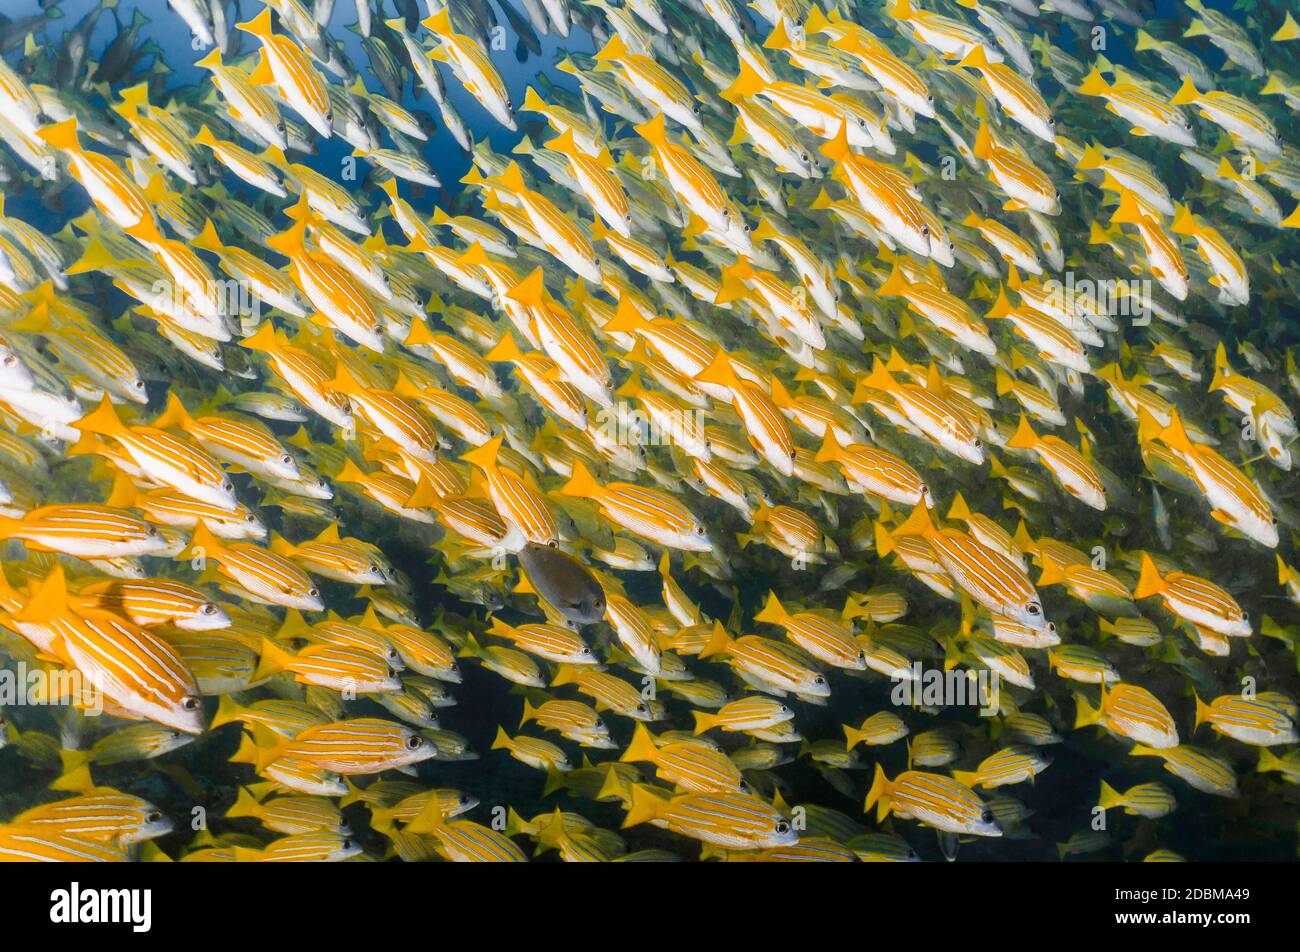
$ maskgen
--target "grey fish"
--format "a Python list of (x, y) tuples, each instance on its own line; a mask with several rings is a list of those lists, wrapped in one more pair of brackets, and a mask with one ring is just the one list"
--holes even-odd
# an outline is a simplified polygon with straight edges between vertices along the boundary
[(580, 624), (591, 624), (601, 620), (605, 612), (605, 596), (599, 582), (581, 563), (557, 548), (529, 543), (518, 554), (521, 567), (538, 593), (562, 613), (567, 619)]

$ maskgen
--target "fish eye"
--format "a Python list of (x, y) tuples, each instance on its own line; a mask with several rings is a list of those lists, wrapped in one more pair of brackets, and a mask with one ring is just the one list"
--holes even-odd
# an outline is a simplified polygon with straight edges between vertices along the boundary
[(1245, 610), (1241, 610), (1241, 621), (1249, 621), (1249, 613)]
[(983, 823), (992, 823), (995, 818), (991, 810), (986, 809), (981, 814), (980, 818)]
[(1041, 615), (1041, 609), (1039, 605), (1031, 602), (1025, 606), (1025, 610), (1029, 615), (1036, 616)]
[(922, 497), (929, 497), (930, 494), (930, 490), (928, 486), (923, 484), (920, 489), (920, 493)]
[(157, 528), (151, 525), (147, 527), (146, 532), (146, 537), (151, 538), (155, 538), (158, 536), (158, 532)]
[(159, 811), (152, 811), (146, 815), (145, 819), (146, 823), (152, 824), (160, 822), (163, 817), (162, 813)]
[(691, 110), (693, 114), (698, 115), (700, 112), (700, 107), (698, 103), (692, 105)]
[(791, 462), (795, 461), (797, 457), (797, 451), (793, 450), (789, 453)]
[(425, 743), (424, 739), (422, 736), (414, 734), (407, 738), (405, 745), (407, 749), (412, 751), (420, 749)]
[(558, 548), (558, 541), (554, 539), (551, 539), (547, 541), (546, 545), (551, 548)]
[(3, 363), (6, 366), (14, 366), (17, 362), (16, 355), (10, 353), (4, 354)]
[(210, 602), (205, 602), (200, 609), (201, 614), (212, 616), (216, 614), (218, 610), (217, 604)]
[(642, 713), (649, 714), (649, 707), (643, 702), (639, 702), (636, 707), (637, 713)]
[(340, 848), (343, 850), (350, 850), (352, 847), (352, 840), (345, 838), (340, 841)]
[(182, 709), (188, 712), (193, 712), (201, 709), (202, 702), (200, 697), (192, 695), (187, 695), (181, 699), (180, 705)]
[(1050, 622), (1045, 625), (1045, 630), (1050, 633), (1056, 633), (1057, 629), (1055, 623)]
[(982, 441), (978, 438), (973, 439), (973, 446), (978, 449), (982, 447)]
[(505, 101), (505, 104), (508, 110), (513, 110), (513, 104), (511, 99), (508, 96)]
[(695, 525), (694, 530), (695, 534), (699, 536), (703, 536), (707, 534), (707, 530), (705, 526), (701, 525)]
[(293, 460), (292, 456), (288, 454), (283, 454), (280, 458), (280, 463), (284, 465), (288, 465), (292, 464)]
[(319, 597), (320, 593), (319, 589), (315, 587), (308, 588), (308, 593), (309, 597), (315, 598)]
[(784, 820), (779, 820), (775, 825), (774, 830), (779, 835), (784, 835), (788, 833), (790, 829), (790, 826), (788, 822)]
[(1054, 117), (1049, 116), (1047, 120), (1047, 125), (1054, 128), (1056, 124)]
[(327, 123), (332, 123), (334, 119), (334, 112), (332, 109), (325, 112), (325, 119)]
[(141, 391), (145, 390), (145, 383), (141, 380), (138, 379), (134, 381), (133, 380), (132, 385), (133, 389)]
[(376, 563), (371, 563), (368, 568), (371, 573), (378, 574), (382, 574), (381, 567)]
[(225, 492), (233, 492), (234, 488), (233, 483), (227, 480), (222, 482), (221, 489)]
[(813, 678), (813, 684), (820, 686), (826, 684), (826, 680), (824, 676), (819, 675)]
[(928, 238), (930, 235), (930, 229), (928, 224), (923, 224), (921, 228), (921, 232), (923, 236)]

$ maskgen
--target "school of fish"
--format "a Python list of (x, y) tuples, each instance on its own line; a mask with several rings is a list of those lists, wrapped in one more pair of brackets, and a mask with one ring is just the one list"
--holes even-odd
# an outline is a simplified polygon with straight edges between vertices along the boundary
[[(1300, 236), (1300, 25), (1285, 0), (1244, 2), (1248, 20), (1187, 0), (1173, 21), (1121, 0), (755, 0), (450, 0), (345, 0), (172, 0), (125, 9), (103, 0), (70, 26), (55, 3), (0, 26), (0, 650), (31, 689), (5, 701), (0, 771), (37, 789), (23, 810), (0, 813), (0, 860), (897, 861), (1034, 855), (1193, 860), (1218, 837), (1294, 852), (1300, 817), (1300, 554), (1294, 457)], [(203, 77), (177, 86), (148, 27), (163, 24)], [(549, 78), (504, 69), (570, 33)], [(1045, 840), (1034, 824), (1045, 790), (1070, 835)], [(489, 749), (471, 749), (465, 706), (491, 717)], [(1170, 816), (1181, 807), (1213, 826), (1170, 840)], [(200, 773), (186, 756), (204, 748), (234, 751)], [(983, 712), (953, 690), (993, 683)], [(1070, 784), (1052, 786), (1053, 760), (1072, 763)], [(195, 824), (184, 799), (211, 809)]]

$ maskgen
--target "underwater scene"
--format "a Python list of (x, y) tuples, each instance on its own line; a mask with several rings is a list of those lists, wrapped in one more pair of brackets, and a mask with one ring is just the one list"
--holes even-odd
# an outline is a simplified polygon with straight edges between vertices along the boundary
[(1300, 834), (1300, 488), (1294, 468), (1300, 399), (1300, 9), (1286, 0), (0, 0), (0, 861), (901, 862), (1296, 861)]

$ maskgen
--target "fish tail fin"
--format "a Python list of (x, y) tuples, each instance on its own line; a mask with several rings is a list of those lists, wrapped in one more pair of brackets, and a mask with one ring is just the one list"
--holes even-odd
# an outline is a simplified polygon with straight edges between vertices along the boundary
[(238, 790), (236, 801), (226, 812), (225, 818), (254, 817), (260, 817), (264, 812), (263, 805), (242, 785)]
[(894, 535), (917, 535), (927, 538), (934, 536), (937, 532), (926, 505), (923, 500), (915, 506), (910, 514), (894, 531)]
[(634, 130), (653, 146), (661, 147), (669, 143), (663, 113), (659, 112), (646, 122), (635, 126)]
[(292, 663), (292, 656), (269, 639), (262, 638), (259, 661), (252, 679), (255, 682), (265, 680), (279, 673), (288, 669), (288, 665)]
[(1211, 706), (1202, 701), (1198, 693), (1194, 692), (1195, 709), (1194, 722), (1194, 729), (1207, 721), (1211, 711)]
[(515, 362), (523, 358), (523, 354), (512, 335), (508, 332), (503, 334), (500, 341), (483, 356), (485, 360), (491, 362)]
[(1283, 763), (1280, 757), (1267, 748), (1261, 748), (1257, 771), (1264, 772), (1277, 771), (1283, 769)]
[(165, 409), (161, 415), (154, 421), (153, 426), (159, 429), (176, 428), (188, 431), (194, 425), (194, 420), (176, 393), (169, 392)]
[(979, 780), (979, 775), (978, 771), (969, 771), (953, 770), (952, 775), (953, 779), (964, 786), (970, 788), (974, 788), (977, 784)]
[(125, 432), (126, 428), (119, 417), (106, 393), (97, 408), (74, 423), (75, 427), (82, 431), (110, 437), (115, 437)]
[(500, 450), (503, 443), (504, 435), (499, 435), (460, 456), (462, 460), (480, 468), (487, 469), (496, 465)]
[(593, 499), (600, 497), (601, 487), (580, 460), (574, 460), (571, 477), (560, 490), (562, 494), (576, 497)]
[(622, 827), (626, 828), (644, 823), (654, 819), (661, 814), (663, 801), (657, 796), (649, 791), (647, 787), (641, 784), (633, 783), (630, 790), (630, 801), (627, 814), (623, 820)]
[(881, 296), (896, 296), (904, 294), (910, 285), (896, 262), (888, 277), (877, 290), (877, 294)]
[(961, 58), (957, 65), (961, 67), (968, 67), (978, 69), (984, 69), (988, 67), (989, 61), (983, 44), (975, 44), (965, 56)]
[(710, 364), (695, 375), (695, 379), (701, 382), (713, 384), (730, 389), (734, 388), (738, 382), (736, 373), (725, 351), (720, 346), (716, 351)]
[(236, 29), (249, 33), (262, 39), (272, 37), (271, 6), (264, 6), (261, 12), (251, 20), (243, 23), (236, 24)]
[(1038, 441), (1038, 436), (1033, 430), (1025, 415), (1021, 414), (1015, 431), (1006, 444), (1009, 448), (1026, 449), (1033, 449)]
[(728, 87), (720, 92), (721, 97), (729, 102), (733, 102), (751, 97), (762, 91), (767, 85), (766, 80), (746, 61), (742, 59), (736, 80)]
[(599, 63), (607, 63), (624, 59), (628, 54), (628, 48), (619, 34), (614, 33), (604, 47), (594, 54), (594, 59)]
[(1093, 725), (1099, 723), (1101, 719), (1101, 707), (1093, 708), (1082, 694), (1075, 693), (1076, 705), (1076, 719), (1074, 725), (1076, 729)]
[(1159, 439), (1172, 449), (1181, 453), (1189, 452), (1193, 446), (1192, 442), (1177, 410), (1173, 408), (1169, 425), (1161, 430), (1159, 434)]
[(880, 764), (876, 763), (872, 784), (866, 796), (864, 804), (864, 812), (869, 812), (874, 805), (877, 810), (877, 822), (881, 822), (890, 815), (892, 807), (891, 794), (892, 786)]
[(90, 769), (91, 752), (87, 750), (75, 750), (63, 749), (59, 751), (61, 766), (61, 772), (59, 777), (49, 784), (49, 789), (63, 792), (84, 793), (95, 787)]
[(716, 726), (720, 719), (717, 715), (699, 711), (692, 711), (694, 722), (694, 727), (693, 732), (698, 735), (706, 732)]
[(818, 463), (835, 461), (843, 457), (843, 448), (837, 440), (833, 427), (827, 425), (822, 444), (813, 460)]
[(273, 323), (269, 320), (264, 320), (253, 334), (239, 342), (241, 346), (251, 350), (271, 353), (283, 346), (285, 340), (276, 330)]
[(754, 616), (754, 621), (782, 625), (789, 619), (789, 615), (774, 592), (769, 590), (763, 609)]
[(1094, 66), (1078, 87), (1078, 92), (1083, 95), (1096, 96), (1104, 96), (1110, 92), (1111, 86), (1101, 74), (1100, 67)]
[(701, 659), (715, 655), (725, 653), (730, 649), (733, 640), (720, 622), (715, 620), (712, 634), (699, 653)]
[(1292, 14), (1288, 12), (1282, 26), (1270, 38), (1273, 42), (1277, 42), (1293, 40), (1300, 38), (1300, 24)]
[(430, 31), (441, 36), (448, 36), (455, 35), (450, 16), (450, 5), (445, 5), (420, 23)]
[(842, 162), (853, 154), (848, 140), (847, 121), (841, 121), (835, 136), (820, 147), (821, 153), (835, 162)]
[(1134, 593), (1134, 598), (1141, 599), (1158, 594), (1164, 590), (1164, 582), (1154, 562), (1148, 553), (1143, 552), (1141, 558), (1141, 565), (1139, 578)]
[(37, 130), (36, 135), (53, 147), (62, 151), (79, 150), (78, 124), (75, 116), (60, 122), (45, 126)]
[(1178, 90), (1170, 100), (1170, 104), (1177, 106), (1184, 105), (1196, 102), (1200, 98), (1200, 94), (1197, 90), (1190, 75), (1185, 74)]
[(1131, 191), (1125, 190), (1120, 193), (1119, 203), (1111, 218), (1111, 224), (1139, 224), (1147, 218), (1138, 203), (1135, 195)]
[(546, 293), (542, 269), (538, 267), (509, 291), (505, 295), (512, 300), (531, 308), (541, 307), (545, 303)]
[(1098, 805), (1103, 810), (1114, 808), (1122, 805), (1124, 801), (1123, 795), (1118, 792), (1103, 780), (1100, 782), (1100, 789)]
[(209, 725), (209, 729), (215, 729), (226, 724), (242, 720), (246, 709), (229, 695), (220, 695), (218, 702), (218, 708)]
[(1175, 234), (1189, 236), (1195, 235), (1199, 229), (1198, 221), (1186, 205), (1178, 202), (1173, 222), (1170, 230)]
[(633, 736), (625, 751), (619, 758), (620, 762), (655, 762), (657, 751), (653, 736), (643, 723), (639, 722), (635, 725)]

